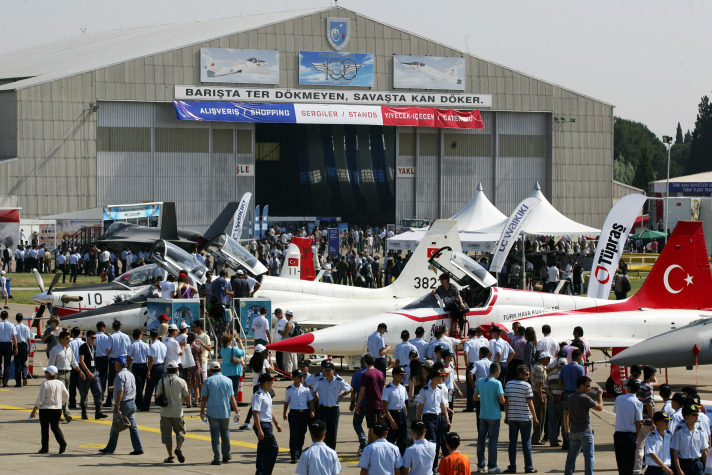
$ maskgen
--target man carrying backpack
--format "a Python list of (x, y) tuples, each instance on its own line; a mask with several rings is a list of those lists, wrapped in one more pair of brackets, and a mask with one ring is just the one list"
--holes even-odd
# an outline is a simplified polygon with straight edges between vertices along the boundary
[(613, 286), (615, 295), (617, 300), (622, 300), (627, 298), (627, 294), (631, 289), (631, 284), (629, 279), (627, 275), (619, 271), (621, 270), (617, 270), (613, 280)]

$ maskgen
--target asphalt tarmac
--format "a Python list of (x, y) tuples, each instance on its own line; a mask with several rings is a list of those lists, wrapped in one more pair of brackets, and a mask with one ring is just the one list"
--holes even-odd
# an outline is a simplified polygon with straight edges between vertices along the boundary
[[(211, 466), (212, 452), (208, 426), (199, 419), (199, 408), (184, 409), (187, 434), (183, 447), (186, 463), (162, 464), (167, 455), (160, 438), (158, 409), (154, 406), (151, 412), (136, 414), (145, 454), (138, 456), (128, 455), (132, 450), (128, 433), (121, 433), (116, 453), (102, 456), (98, 451), (109, 441), (110, 420), (80, 420), (80, 410), (72, 411), (74, 421), (60, 425), (68, 444), (67, 453), (57, 455), (57, 444), (50, 433), (50, 455), (36, 454), (40, 447), (40, 427), (37, 419), (27, 420), (37, 396), (43, 375), (41, 374), (24, 388), (14, 388), (14, 379), (10, 383), (10, 388), (0, 389), (0, 463), (4, 471), (16, 473), (96, 473), (97, 469), (119, 473), (152, 472), (178, 470), (193, 473), (223, 473), (239, 471), (252, 474), (255, 469), (256, 436), (253, 431), (241, 431), (231, 424), (232, 462), (219, 466)], [(595, 473), (617, 474), (613, 445), (613, 399), (605, 399), (605, 410), (591, 417), (595, 435)], [(352, 413), (348, 412), (348, 400), (341, 405), (337, 451), (340, 457), (344, 473), (358, 473), (357, 439), (352, 426)], [(459, 450), (470, 457), (472, 467), (476, 467), (476, 440), (477, 434), (474, 413), (464, 413), (464, 399), (456, 399), (453, 430), (459, 433), (463, 441)], [(702, 399), (711, 400), (712, 367), (700, 367), (698, 373), (680, 368), (669, 371), (669, 382), (675, 391), (686, 385), (695, 385), (697, 380), (703, 384), (699, 388)], [(566, 451), (548, 446), (533, 446), (534, 467), (541, 473), (563, 473)], [(284, 433), (275, 432), (280, 449), (274, 472), (278, 474), (294, 473), (296, 466), (289, 463), (288, 440), (289, 434), (287, 421), (280, 421), (284, 427)], [(502, 423), (499, 441), (498, 466), (504, 470), (508, 465), (508, 428)], [(275, 400), (275, 413), (281, 418), (284, 394), (289, 382), (276, 381), (274, 386), (277, 396)], [(609, 374), (608, 365), (597, 365), (590, 375), (594, 382), (603, 385)], [(244, 402), (249, 402), (251, 395), (251, 372), (245, 378)], [(518, 444), (517, 466), (520, 473), (524, 471), (521, 445)], [(581, 454), (577, 461), (577, 472), (583, 473), (584, 460)], [(602, 353), (594, 352), (594, 360), (604, 360)], [(665, 371), (657, 377), (661, 384), (665, 382)], [(350, 381), (351, 373), (340, 372), (341, 376)], [(241, 412), (243, 420), (247, 413), (247, 407), (243, 406)], [(39, 352), (39, 361), (44, 362), (44, 352)], [(13, 305), (12, 314), (28, 309), (15, 309)]]

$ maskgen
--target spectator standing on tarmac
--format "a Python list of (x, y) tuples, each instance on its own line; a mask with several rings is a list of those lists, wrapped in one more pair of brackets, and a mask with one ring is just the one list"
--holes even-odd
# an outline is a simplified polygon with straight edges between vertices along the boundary
[[(559, 435), (561, 431), (564, 407), (563, 398), (563, 386), (559, 379), (560, 369), (567, 365), (566, 358), (559, 358), (555, 366), (547, 376), (543, 389), (548, 398), (547, 413), (548, 439), (551, 447), (559, 447)], [(568, 444), (565, 449), (568, 450)]]
[(645, 442), (647, 435), (653, 430), (652, 423), (655, 410), (653, 385), (656, 381), (655, 375), (658, 371), (654, 368), (647, 365), (643, 367), (643, 376), (644, 378), (636, 395), (638, 399), (643, 405), (643, 426), (637, 435), (635, 460), (633, 472), (637, 473), (641, 473), (643, 469)]
[[(436, 453), (433, 462), (433, 468), (437, 467), (437, 460), (440, 449), (440, 443), (443, 431), (449, 428), (450, 424), (447, 403), (447, 392), (444, 392), (441, 386), (441, 382), (446, 375), (443, 368), (442, 372), (433, 370), (430, 375), (430, 381), (420, 391), (418, 395), (418, 419), (424, 421), (426, 428), (426, 439), (436, 444)], [(444, 429), (441, 423), (441, 414), (445, 415), (446, 426)]]
[(388, 331), (386, 323), (379, 323), (376, 331), (367, 338), (367, 350), (375, 359), (374, 365), (383, 375), (385, 377), (387, 367), (386, 362), (386, 353), (390, 350), (390, 346), (386, 345), (382, 335)]
[(102, 419), (108, 417), (107, 415), (102, 413), (101, 405), (103, 400), (100, 385), (99, 375), (96, 369), (96, 349), (94, 345), (96, 338), (96, 332), (89, 330), (86, 335), (87, 341), (79, 349), (79, 365), (81, 369), (85, 374), (85, 378), (81, 380), (79, 385), (80, 403), (82, 414), (81, 416), (83, 420), (87, 420), (88, 392), (91, 390), (95, 406), (95, 419)]
[(177, 375), (178, 369), (178, 362), (172, 361), (166, 365), (167, 375), (163, 377), (157, 385), (156, 390), (156, 397), (165, 396), (167, 401), (167, 405), (160, 408), (160, 429), (162, 442), (166, 447), (168, 454), (168, 458), (164, 459), (164, 463), (174, 463), (174, 456), (172, 439), (173, 431), (176, 435), (176, 440), (175, 455), (181, 464), (186, 461), (181, 449), (185, 439), (185, 425), (183, 417), (183, 403), (189, 400), (189, 394), (186, 382)]
[(399, 366), (395, 366), (392, 371), (392, 381), (384, 388), (382, 397), (383, 403), (383, 411), (384, 419), (390, 426), (387, 440), (398, 447), (402, 456), (405, 452), (407, 444), (407, 432), (408, 428), (407, 419), (407, 410), (406, 403), (408, 399), (406, 388), (402, 384), (403, 378), (407, 373)]
[[(296, 329), (296, 325), (293, 320), (294, 316), (293, 311), (288, 308), (285, 312), (285, 317), (287, 322), (282, 334), (283, 338), (288, 338), (293, 337)], [(284, 352), (283, 360), (285, 367), (285, 371), (289, 373), (290, 372), (298, 368), (297, 361), (297, 354), (293, 352)]]
[(416, 338), (409, 342), (417, 349), (420, 361), (424, 362), (427, 356), (428, 349), (429, 347), (429, 343), (423, 339), (425, 332), (424, 328), (420, 325), (415, 331)]
[(687, 404), (682, 409), (682, 414), (684, 418), (684, 422), (675, 429), (670, 443), (671, 455), (673, 467), (677, 474), (684, 475), (702, 475), (707, 458), (709, 448), (707, 435), (700, 425), (697, 424), (699, 412), (698, 406)]
[(569, 433), (569, 448), (565, 468), (565, 475), (573, 475), (578, 454), (582, 451), (584, 455), (585, 475), (594, 475), (594, 437), (590, 421), (590, 410), (603, 411), (602, 389), (596, 388), (597, 401), (593, 400), (589, 394), (591, 390), (591, 379), (585, 376), (580, 376), (577, 381), (577, 391), (567, 398), (564, 414), (564, 427)]
[(302, 452), (296, 470), (296, 475), (337, 475), (343, 472), (338, 458), (338, 454), (324, 443), (326, 428), (324, 422), (318, 419), (315, 419), (309, 423), (310, 436), (313, 442), (311, 446)]
[[(68, 331), (61, 331), (59, 338), (59, 345), (55, 346), (50, 352), (49, 359), (49, 365), (57, 368), (58, 372), (58, 379), (64, 383), (68, 390), (70, 385), (71, 373), (72, 369), (79, 372), (82, 380), (85, 374), (81, 373), (73, 351), (69, 346), (70, 337)], [(67, 405), (64, 405), (62, 409), (67, 422), (71, 422), (72, 418)]]
[(156, 385), (165, 375), (165, 363), (167, 352), (167, 348), (165, 344), (158, 339), (158, 330), (151, 330), (150, 334), (151, 342), (147, 354), (147, 372), (146, 389), (144, 395), (144, 400), (142, 401), (140, 411), (147, 411), (150, 409), (151, 399)]
[(490, 373), (490, 368), (492, 363), (489, 358), (490, 354), (489, 349), (486, 345), (479, 348), (479, 355), (480, 359), (475, 362), (467, 373), (468, 387), (468, 392), (472, 392), (473, 403), (476, 416), (477, 427), (479, 427), (479, 422), (481, 410), (481, 403), (479, 398), (475, 398), (475, 390), (477, 381), (488, 377)]
[(356, 403), (356, 410), (360, 412), (360, 407), (362, 400), (364, 403), (365, 414), (368, 430), (368, 443), (374, 442), (375, 438), (373, 430), (375, 424), (380, 418), (383, 407), (382, 395), (385, 383), (385, 379), (380, 371), (374, 367), (374, 358), (372, 354), (368, 353), (363, 356), (363, 361), (367, 368), (361, 378), (361, 385)]
[(279, 449), (277, 442), (272, 431), (272, 425), (273, 421), (278, 432), (282, 432), (282, 428), (274, 414), (270, 392), (273, 385), (273, 378), (270, 373), (263, 373), (259, 378), (260, 389), (253, 395), (251, 403), (254, 422), (254, 430), (258, 440), (256, 459), (256, 475), (271, 475), (275, 464)]
[[(274, 332), (274, 342), (278, 342), (285, 338), (283, 334), (285, 328), (287, 324), (287, 321), (281, 309), (278, 308), (274, 310), (274, 316), (278, 319), (275, 325)], [(286, 371), (285, 366), (283, 360), (284, 356), (284, 352), (277, 351), (275, 355), (276, 363), (276, 367), (282, 371)]]
[(207, 379), (208, 356), (212, 350), (211, 340), (208, 334), (203, 331), (203, 322), (199, 320), (195, 320), (192, 324), (193, 331), (195, 335), (195, 343), (200, 346), (202, 351), (201, 356), (201, 367), (203, 380)]
[(3, 308), (5, 309), (9, 309), (8, 302), (8, 295), (6, 287), (6, 282), (5, 271), (3, 270), (4, 271), (0, 271), (0, 298), (4, 298), (4, 304)]
[(541, 351), (539, 355), (537, 363), (531, 368), (530, 381), (534, 395), (533, 400), (537, 419), (541, 422), (534, 427), (532, 445), (542, 445), (542, 434), (545, 433), (547, 417), (546, 419), (547, 397), (544, 389), (544, 385), (546, 381), (546, 369), (551, 359), (550, 355), (545, 351)]
[[(111, 342), (106, 350), (109, 357), (114, 360), (123, 355), (124, 359), (127, 355), (128, 349), (131, 343), (130, 338), (126, 334), (121, 331), (121, 322), (117, 320), (113, 320), (112, 327), (114, 331), (110, 337)], [(108, 380), (113, 382), (116, 376), (116, 365), (109, 365)], [(111, 407), (112, 397), (112, 392), (108, 391), (105, 407)]]
[(452, 432), (447, 435), (445, 442), (447, 446), (449, 454), (444, 458), (441, 461), (438, 467), (437, 472), (442, 475), (470, 475), (471, 472), (469, 458), (457, 450), (460, 445), (460, 437), (456, 432)]
[(671, 418), (661, 411), (655, 413), (653, 418), (655, 429), (648, 434), (645, 440), (645, 465), (647, 465), (646, 475), (673, 475), (670, 445), (672, 437), (672, 433), (669, 429)]
[(643, 421), (642, 410), (643, 412), (643, 405), (636, 396), (640, 386), (639, 382), (635, 379), (629, 379), (626, 385), (628, 392), (617, 397), (614, 406), (614, 411), (616, 415), (614, 438), (614, 446), (617, 465), (620, 474), (632, 474), (635, 460), (637, 434), (642, 429)]
[(434, 469), (432, 469), (436, 453), (436, 444), (425, 439), (426, 425), (420, 420), (414, 420), (411, 424), (411, 431), (414, 442), (411, 446), (407, 448), (403, 457), (403, 467), (409, 470), (408, 473), (415, 475), (432, 475)]
[(407, 330), (403, 330), (401, 333), (402, 342), (396, 346), (394, 350), (393, 357), (395, 361), (395, 365), (402, 366), (407, 365), (409, 361), (409, 357), (410, 351), (415, 350), (417, 351), (416, 347), (409, 342), (410, 334)]
[(16, 330), (15, 326), (8, 321), (8, 312), (4, 310), (0, 313), (0, 367), (2, 370), (2, 384), (3, 388), (7, 388), (10, 375), (10, 365), (12, 358), (18, 354)]
[(266, 345), (272, 343), (272, 339), (270, 331), (271, 325), (266, 317), (267, 313), (267, 308), (262, 307), (258, 316), (253, 319), (252, 327), (255, 345)]
[(289, 444), (291, 459), (291, 463), (297, 463), (301, 455), (308, 424), (310, 419), (315, 417), (313, 398), (310, 389), (302, 384), (305, 374), (298, 369), (292, 371), (293, 384), (286, 389), (283, 414), (283, 420), (288, 421), (290, 430)]
[(388, 432), (388, 426), (385, 421), (378, 421), (373, 428), (373, 432), (377, 438), (365, 448), (360, 458), (358, 465), (361, 469), (361, 475), (400, 475), (403, 464), (401, 454), (396, 446), (386, 440)]
[(500, 429), (501, 415), (500, 405), (505, 404), (504, 392), (500, 381), (501, 367), (499, 363), (494, 362), (490, 366), (488, 377), (480, 379), (476, 382), (475, 393), (480, 402), (480, 415), (479, 419), (477, 449), (478, 467), (481, 472), (485, 469), (485, 443), (488, 439), (488, 448), (487, 465), (488, 473), (505, 473), (497, 465), (497, 447)]
[(326, 445), (335, 450), (337, 440), (338, 424), (340, 412), (339, 405), (340, 399), (348, 395), (352, 388), (349, 384), (340, 377), (335, 374), (335, 365), (331, 362), (326, 362), (323, 366), (323, 376), (319, 377), (314, 385), (313, 392), (317, 396), (318, 408), (318, 412), (317, 417), (325, 422), (327, 430), (325, 441)]
[(535, 473), (532, 457), (531, 441), (532, 425), (539, 425), (533, 401), (534, 395), (529, 381), (530, 371), (527, 365), (521, 365), (516, 368), (516, 378), (507, 382), (505, 389), (505, 424), (509, 424), (509, 466), (507, 472), (512, 473), (516, 472), (516, 446), (517, 440), (521, 434), (522, 449), (524, 457), (525, 473)]
[(510, 363), (514, 358), (514, 351), (508, 342), (501, 338), (502, 329), (494, 325), (492, 326), (492, 338), (489, 342), (489, 348), (491, 355), (491, 361), (499, 364), (501, 371), (499, 376), (500, 382), (504, 383), (505, 377)]
[(106, 325), (102, 320), (96, 323), (96, 338), (95, 342), (96, 352), (96, 369), (99, 375), (99, 380), (102, 397), (103, 398), (106, 391), (108, 380), (109, 358), (107, 349), (111, 349), (111, 339), (105, 332)]
[[(237, 400), (239, 389), (239, 384), (240, 378), (243, 374), (243, 365), (242, 361), (246, 353), (243, 347), (241, 338), (234, 338), (228, 333), (222, 335), (222, 346), (220, 353), (222, 360), (222, 374), (230, 379), (232, 383), (233, 391), (235, 397)], [(233, 357), (241, 361), (238, 363), (233, 363)], [(237, 347), (235, 344), (237, 341)]]
[(201, 407), (200, 416), (204, 421), (207, 413), (207, 419), (210, 429), (211, 441), (214, 457), (211, 465), (220, 465), (222, 456), (222, 463), (228, 463), (231, 458), (230, 451), (230, 434), (229, 427), (231, 407), (237, 412), (235, 418), (239, 417), (239, 411), (233, 391), (231, 381), (221, 373), (221, 364), (214, 360), (210, 365), (210, 375), (203, 385), (201, 393)]
[(364, 361), (363, 355), (360, 360), (361, 369), (354, 373), (351, 383), (352, 389), (350, 396), (351, 398), (349, 410), (353, 413), (353, 419), (352, 423), (358, 439), (359, 443), (358, 455), (361, 455), (364, 447), (368, 444), (368, 440), (363, 428), (363, 421), (365, 417), (365, 400), (362, 399), (358, 410), (356, 410), (356, 399), (360, 392), (363, 373), (368, 369)]
[[(129, 432), (133, 450), (129, 455), (142, 455), (144, 452), (142, 446), (140, 434), (136, 425), (135, 417), (136, 407), (135, 399), (136, 395), (136, 385), (134, 375), (127, 370), (127, 361), (125, 356), (119, 356), (113, 360), (116, 376), (108, 391), (113, 392), (114, 406), (114, 422), (120, 417), (125, 417), (129, 419), (130, 423)], [(117, 446), (119, 435), (115, 430), (113, 424), (110, 433), (110, 438), (105, 448), (98, 450), (104, 454), (113, 454)]]
[(15, 331), (17, 342), (17, 352), (14, 357), (15, 375), (16, 387), (20, 387), (23, 385), (27, 386), (27, 374), (28, 370), (26, 364), (27, 359), (29, 352), (29, 342), (34, 338), (34, 334), (31, 328), (23, 323), (24, 318), (22, 313), (16, 313), (16, 320)]
[(39, 393), (34, 407), (29, 417), (34, 419), (39, 409), (39, 414), (41, 430), (41, 448), (38, 453), (41, 454), (48, 454), (49, 432), (50, 427), (59, 445), (59, 452), (61, 455), (65, 451), (67, 444), (59, 425), (60, 418), (62, 414), (62, 407), (66, 406), (69, 398), (69, 393), (66, 387), (62, 382), (57, 380), (58, 369), (51, 365), (44, 369), (45, 380), (40, 387)]
[(136, 395), (137, 407), (139, 411), (143, 409), (144, 393), (148, 372), (148, 358), (149, 345), (141, 340), (143, 332), (139, 329), (134, 329), (132, 334), (134, 341), (129, 347), (127, 351), (127, 365), (131, 368), (131, 372), (134, 376), (136, 383)]

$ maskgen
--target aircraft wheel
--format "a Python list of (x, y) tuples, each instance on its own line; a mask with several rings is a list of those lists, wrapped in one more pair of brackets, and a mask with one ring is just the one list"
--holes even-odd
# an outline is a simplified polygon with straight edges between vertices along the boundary
[(621, 395), (623, 393), (623, 389), (621, 385), (620, 385), (615, 384), (615, 382), (612, 377), (609, 377), (606, 382), (606, 391), (610, 394), (614, 394), (617, 396)]

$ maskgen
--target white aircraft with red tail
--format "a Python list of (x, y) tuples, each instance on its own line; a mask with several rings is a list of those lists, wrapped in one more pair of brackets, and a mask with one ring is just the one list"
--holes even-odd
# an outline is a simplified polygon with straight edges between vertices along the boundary
[[(514, 320), (538, 330), (546, 323), (552, 327), (552, 336), (558, 341), (569, 340), (576, 325), (584, 328), (586, 340), (592, 348), (614, 348), (614, 353), (646, 339), (702, 318), (712, 317), (712, 281), (701, 222), (680, 221), (677, 225), (666, 246), (640, 290), (628, 299), (617, 301), (493, 287), (488, 273), (464, 254), (444, 248), (429, 260), (434, 266), (449, 273), (452, 280), (461, 285), (465, 301), (471, 309), (466, 313), (467, 327), (481, 326), (487, 331), (493, 322), (506, 329)], [(366, 338), (376, 330), (378, 323), (387, 322), (389, 333), (385, 333), (385, 342), (393, 348), (400, 342), (399, 336), (402, 330), (409, 330), (412, 335), (417, 327), (424, 326), (427, 332), (440, 325), (451, 326), (450, 314), (443, 309), (441, 300), (428, 294), (396, 311), (386, 312), (288, 339), (267, 346), (270, 350), (352, 356), (366, 352)], [(612, 381), (620, 384), (620, 369), (612, 365)]]

